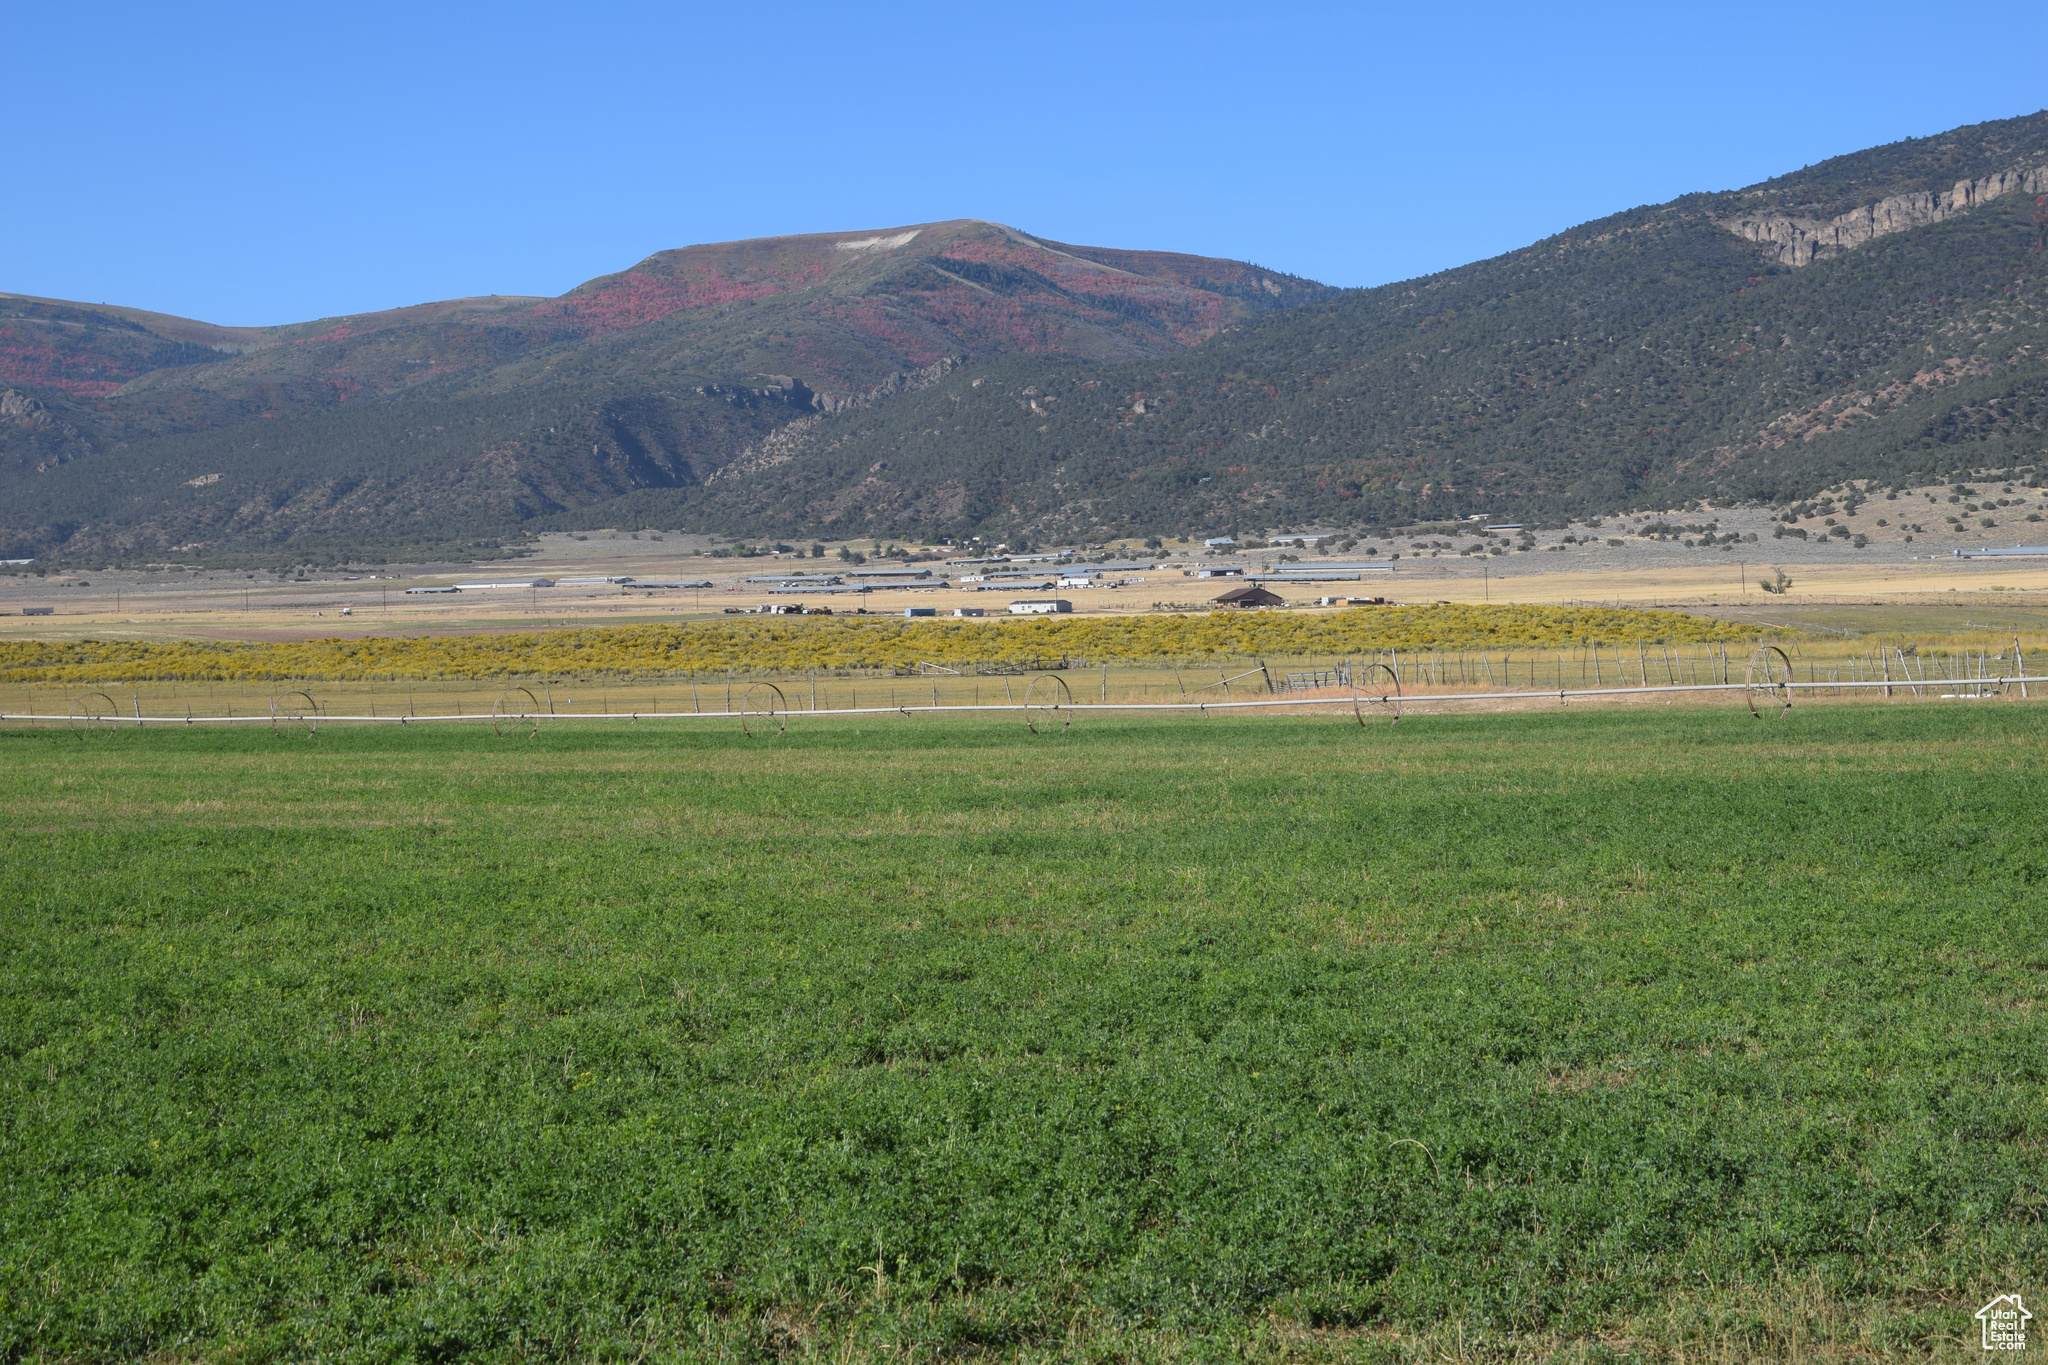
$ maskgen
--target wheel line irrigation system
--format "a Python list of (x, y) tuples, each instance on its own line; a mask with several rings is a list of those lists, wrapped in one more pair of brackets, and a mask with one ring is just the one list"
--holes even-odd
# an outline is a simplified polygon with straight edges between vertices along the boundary
[[(744, 736), (785, 733), (789, 717), (850, 717), (889, 715), (1019, 713), (1032, 733), (1064, 733), (1081, 713), (1223, 712), (1347, 708), (1361, 727), (1382, 716), (1396, 725), (1404, 709), (1484, 702), (1525, 702), (1687, 694), (1741, 693), (1753, 718), (1790, 713), (1796, 692), (1881, 692), (1885, 697), (1927, 695), (1938, 684), (1908, 679), (1794, 681), (1790, 659), (1776, 646), (1763, 646), (1753, 654), (1742, 682), (1513, 690), (1472, 693), (1404, 693), (1397, 673), (1383, 664), (1370, 664), (1349, 679), (1348, 695), (1211, 701), (1076, 703), (1064, 677), (1044, 672), (1029, 683), (1022, 702), (880, 706), (791, 710), (779, 685), (754, 681), (742, 695), (738, 708), (715, 711), (643, 711), (555, 714), (522, 685), (501, 691), (489, 712), (434, 715), (329, 715), (311, 693), (297, 689), (272, 698), (267, 713), (241, 716), (148, 716), (137, 701), (132, 714), (124, 715), (110, 694), (94, 690), (79, 694), (70, 707), (67, 724), (74, 733), (126, 726), (269, 725), (274, 730), (324, 724), (400, 725), (489, 723), (500, 736), (524, 730), (531, 738), (543, 722), (739, 720)], [(1945, 700), (2012, 695), (2028, 700), (2030, 684), (2048, 683), (2048, 676), (2028, 676), (2022, 667), (2009, 674), (1939, 682), (1954, 691), (1932, 693)], [(49, 723), (58, 717), (0, 712), (0, 723)]]

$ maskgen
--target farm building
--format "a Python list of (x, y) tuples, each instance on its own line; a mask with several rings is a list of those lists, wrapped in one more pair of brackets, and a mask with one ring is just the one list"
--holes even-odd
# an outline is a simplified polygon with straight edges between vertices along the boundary
[(977, 607), (964, 607), (954, 607), (952, 615), (956, 617), (982, 617), (985, 613), (983, 608)]
[(1024, 599), (1011, 602), (1008, 608), (1010, 613), (1019, 615), (1069, 613), (1073, 610), (1071, 603), (1064, 599)]
[(1255, 586), (1247, 586), (1229, 591), (1212, 600), (1216, 606), (1228, 608), (1249, 608), (1286, 605), (1285, 599), (1263, 588)]

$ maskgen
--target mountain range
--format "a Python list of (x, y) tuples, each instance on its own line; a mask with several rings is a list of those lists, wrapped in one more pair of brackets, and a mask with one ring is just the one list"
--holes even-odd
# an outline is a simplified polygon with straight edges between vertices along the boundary
[(2031, 468), (2048, 437), (2048, 113), (1855, 152), (1751, 187), (1625, 211), (1487, 261), (1376, 289), (1340, 290), (1235, 260), (1067, 245), (979, 219), (667, 250), (553, 299), (487, 296), (264, 329), (224, 327), (127, 309), (0, 294), (0, 557), (220, 559), (483, 553), (533, 530), (627, 525), (769, 536), (1063, 538), (1328, 525), (1378, 526), (1478, 513), (1539, 519), (1688, 504), (1792, 501), (1849, 478), (1899, 484)]

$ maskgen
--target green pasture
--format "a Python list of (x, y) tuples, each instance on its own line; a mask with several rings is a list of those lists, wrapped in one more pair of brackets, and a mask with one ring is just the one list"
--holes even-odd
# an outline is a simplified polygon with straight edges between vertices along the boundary
[(779, 741), (703, 727), (592, 723), (499, 740), (487, 729), (0, 731), (0, 1360), (1352, 1359), (1961, 1357), (1974, 1352), (1973, 1308), (1996, 1293), (2048, 1294), (2048, 707), (1989, 701), (1806, 708), (1760, 723), (1736, 708), (1428, 718), (1361, 730), (1346, 717), (1084, 718), (1065, 736), (1033, 738), (1014, 718), (797, 720)]

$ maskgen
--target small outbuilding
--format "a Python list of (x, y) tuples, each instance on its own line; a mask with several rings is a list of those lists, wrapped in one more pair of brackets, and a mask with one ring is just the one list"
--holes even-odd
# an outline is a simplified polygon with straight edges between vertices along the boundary
[(985, 613), (983, 608), (962, 606), (953, 609), (952, 615), (956, 617), (982, 617)]
[(1248, 608), (1286, 605), (1286, 600), (1279, 595), (1257, 586), (1247, 586), (1229, 591), (1213, 599), (1215, 606), (1227, 608)]
[(1064, 599), (1024, 599), (1011, 602), (1007, 608), (1010, 613), (1019, 615), (1072, 613), (1072, 603)]

